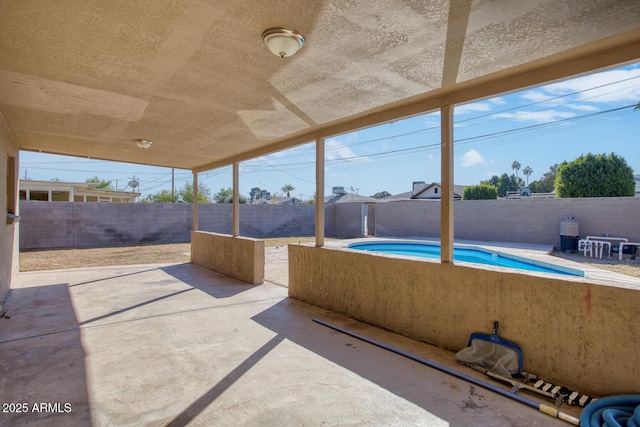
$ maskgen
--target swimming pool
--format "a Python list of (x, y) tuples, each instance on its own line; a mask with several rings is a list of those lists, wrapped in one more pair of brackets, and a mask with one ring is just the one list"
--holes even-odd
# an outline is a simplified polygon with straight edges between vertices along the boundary
[[(583, 271), (518, 257), (490, 251), (475, 247), (454, 247), (453, 253), (454, 261), (459, 261), (538, 272), (584, 277)], [(352, 249), (426, 258), (440, 258), (440, 246), (436, 244), (409, 242), (368, 242), (366, 243), (355, 243), (347, 246)]]

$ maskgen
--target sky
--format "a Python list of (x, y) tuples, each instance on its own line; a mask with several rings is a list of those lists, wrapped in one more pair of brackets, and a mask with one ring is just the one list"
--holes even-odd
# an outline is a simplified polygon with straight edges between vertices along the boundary
[[(516, 173), (510, 166), (517, 160), (522, 166), (518, 174), (526, 180), (521, 171), (528, 166), (534, 171), (528, 181), (537, 180), (555, 164), (573, 160), (583, 154), (616, 153), (625, 159), (636, 175), (640, 173), (640, 110), (633, 110), (640, 101), (640, 63), (529, 89), (454, 107), (454, 184), (459, 185), (475, 185), (496, 175)], [(325, 139), (325, 194), (330, 194), (333, 186), (342, 186), (349, 192), (367, 196), (383, 191), (395, 194), (411, 191), (413, 181), (440, 182), (440, 114), (436, 112)], [(135, 177), (143, 198), (165, 189), (171, 190), (172, 169), (36, 153), (23, 151), (20, 158), (20, 179), (83, 182), (93, 176), (112, 181), (113, 186), (120, 190), (133, 191), (127, 184)], [(282, 196), (282, 186), (289, 184), (295, 188), (290, 195), (306, 200), (313, 198), (315, 191), (315, 143), (311, 143), (240, 163), (240, 193), (248, 197), (251, 188), (257, 187)], [(214, 193), (233, 184), (231, 166), (200, 173), (199, 181)], [(193, 181), (191, 171), (175, 169), (175, 189)]]

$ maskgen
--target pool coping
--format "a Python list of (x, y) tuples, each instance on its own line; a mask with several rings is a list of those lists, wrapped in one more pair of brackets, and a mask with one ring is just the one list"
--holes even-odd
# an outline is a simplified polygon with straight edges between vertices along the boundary
[[(585, 277), (587, 273), (582, 269), (574, 268), (549, 262), (533, 259), (520, 255), (516, 255), (492, 248), (475, 244), (455, 243), (453, 249), (459, 249), (470, 250), (496, 256), (501, 258), (518, 262), (524, 264), (546, 269), (552, 271), (545, 271), (531, 270), (526, 268), (512, 267), (487, 263), (469, 261), (455, 260), (455, 253), (454, 258), (456, 264), (465, 265), (471, 264), (476, 265), (485, 265), (512, 270), (518, 270), (532, 272), (545, 273), (555, 275), (579, 277)], [(346, 247), (354, 250), (356, 245), (371, 245), (396, 244), (407, 244), (440, 247), (440, 243), (436, 242), (412, 240), (402, 240), (395, 239), (391, 240), (378, 241), (352, 242)], [(390, 253), (383, 250), (380, 251), (372, 250), (369, 252), (376, 252), (394, 255), (420, 258), (437, 259), (439, 257), (414, 255), (406, 255)]]

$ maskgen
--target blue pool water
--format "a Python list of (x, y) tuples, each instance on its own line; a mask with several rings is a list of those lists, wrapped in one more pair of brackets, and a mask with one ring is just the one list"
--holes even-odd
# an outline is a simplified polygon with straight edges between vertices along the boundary
[[(459, 261), (532, 271), (575, 276), (582, 276), (585, 274), (581, 271), (559, 267), (543, 263), (516, 259), (499, 254), (477, 249), (453, 247), (454, 261)], [(427, 258), (440, 258), (440, 245), (404, 242), (392, 242), (388, 243), (357, 243), (348, 246), (353, 249)]]

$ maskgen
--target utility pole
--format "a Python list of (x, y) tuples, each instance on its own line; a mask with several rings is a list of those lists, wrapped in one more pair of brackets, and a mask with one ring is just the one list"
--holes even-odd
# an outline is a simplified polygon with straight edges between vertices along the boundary
[(118, 191), (118, 183), (119, 179), (114, 179), (116, 183), (116, 186), (115, 190)]
[(27, 180), (27, 171), (25, 168), (25, 176), (24, 180)]

